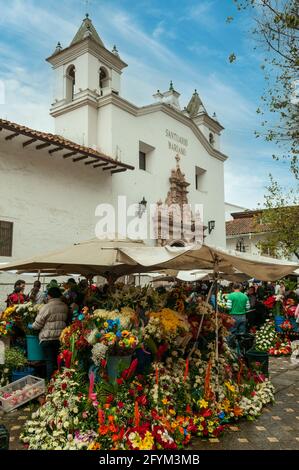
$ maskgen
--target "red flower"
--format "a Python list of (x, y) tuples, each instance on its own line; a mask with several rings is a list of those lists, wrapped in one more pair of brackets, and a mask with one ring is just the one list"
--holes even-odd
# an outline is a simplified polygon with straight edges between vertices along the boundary
[(66, 400), (64, 400), (63, 405), (64, 407), (68, 407), (68, 401)]
[(156, 410), (152, 410), (151, 413), (152, 418), (156, 420), (160, 419), (159, 418), (159, 416)]
[(191, 408), (189, 404), (187, 404), (186, 408), (186, 412), (187, 414), (191, 414)]
[(103, 359), (101, 361), (101, 367), (105, 368), (107, 364), (107, 361)]
[(124, 403), (120, 401), (117, 403), (117, 405), (121, 410), (124, 406)]
[(112, 403), (114, 399), (114, 396), (111, 394), (107, 396), (106, 403)]
[(129, 389), (129, 393), (132, 397), (133, 396), (135, 395), (135, 391), (133, 389)]
[(263, 303), (267, 308), (272, 309), (274, 306), (276, 302), (275, 297), (273, 296), (271, 296), (267, 298)]
[(139, 404), (145, 406), (147, 403), (147, 399), (145, 395), (143, 395), (137, 398), (138, 405)]
[(140, 391), (144, 390), (143, 389), (143, 386), (139, 384), (137, 386), (137, 390)]
[(124, 382), (125, 381), (121, 378), (117, 378), (119, 379), (116, 379), (116, 381), (118, 385), (122, 385)]
[(67, 386), (67, 383), (63, 382), (61, 385), (62, 390), (66, 390)]
[(130, 367), (122, 372), (121, 377), (125, 380), (126, 380), (132, 377), (136, 369), (138, 364), (138, 360), (136, 359), (134, 359), (131, 364)]

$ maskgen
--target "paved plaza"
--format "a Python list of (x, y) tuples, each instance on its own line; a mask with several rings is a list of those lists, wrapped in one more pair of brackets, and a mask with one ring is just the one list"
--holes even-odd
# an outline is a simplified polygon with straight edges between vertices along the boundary
[[(230, 426), (228, 430), (223, 435), (218, 438), (206, 440), (193, 439), (190, 449), (199, 450), (299, 450), (299, 366), (292, 365), (289, 358), (270, 358), (270, 377), (276, 389), (275, 399), (275, 404), (266, 406), (263, 410), (263, 414), (255, 421), (250, 421), (242, 420)], [(9, 430), (10, 434), (10, 450), (24, 450), (23, 444), (20, 442), (19, 437), (24, 424), (38, 403), (32, 403), (14, 411), (6, 414), (0, 412), (0, 423), (4, 424)]]

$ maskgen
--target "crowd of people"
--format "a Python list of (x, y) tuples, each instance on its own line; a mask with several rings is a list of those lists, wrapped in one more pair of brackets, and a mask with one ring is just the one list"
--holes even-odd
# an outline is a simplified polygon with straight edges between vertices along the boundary
[[(35, 281), (32, 288), (27, 295), (25, 292), (26, 284), (25, 280), (19, 280), (15, 283), (13, 292), (8, 295), (6, 303), (8, 308), (13, 305), (18, 305), (30, 302), (34, 305), (40, 305), (40, 309), (33, 323), (28, 325), (29, 329), (39, 331), (39, 339), (44, 356), (46, 365), (46, 373), (48, 380), (56, 368), (57, 360), (60, 344), (59, 340), (61, 333), (67, 325), (71, 323), (74, 315), (78, 314), (90, 294), (88, 280), (82, 280), (77, 283), (72, 277), (66, 282), (61, 287), (55, 279), (51, 280), (44, 291), (40, 281)], [(18, 340), (22, 334), (21, 330), (16, 327)]]
[[(235, 334), (241, 334), (251, 330), (253, 328), (257, 328), (261, 327), (269, 316), (269, 309), (265, 306), (264, 301), (271, 296), (282, 296), (286, 299), (293, 298), (299, 302), (299, 283), (294, 290), (287, 290), (285, 282), (281, 281), (276, 283), (270, 282), (232, 283), (225, 287), (219, 283), (217, 286), (211, 282), (199, 281), (196, 287), (190, 295), (190, 299), (194, 301), (196, 298), (205, 299), (209, 296), (209, 302), (215, 309), (217, 297), (219, 311), (230, 314), (235, 319), (235, 324), (231, 331)], [(297, 318), (299, 322), (299, 306)]]

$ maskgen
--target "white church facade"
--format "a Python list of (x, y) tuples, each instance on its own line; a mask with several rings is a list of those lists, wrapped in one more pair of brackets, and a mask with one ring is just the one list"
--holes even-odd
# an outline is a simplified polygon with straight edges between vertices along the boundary
[[(127, 101), (121, 94), (122, 75), (127, 65), (120, 57), (115, 47), (110, 52), (105, 46), (87, 15), (70, 45), (63, 49), (59, 43), (55, 51), (47, 60), (52, 66), (55, 82), (53, 102), (50, 112), (55, 122), (55, 134), (41, 132), (0, 119), (0, 263), (63, 247), (72, 243), (94, 237), (96, 221), (95, 210), (99, 203), (116, 203), (119, 195), (126, 196), (128, 204), (137, 204), (142, 201), (152, 204), (168, 202), (176, 191), (179, 202), (183, 199), (192, 205), (202, 204), (207, 243), (225, 247), (224, 172), (224, 163), (227, 158), (221, 151), (221, 133), (223, 128), (215, 116), (209, 116), (196, 90), (187, 107), (181, 107), (179, 100), (180, 95), (174, 88), (172, 81), (167, 92), (157, 91), (150, 105), (139, 107)], [(179, 190), (184, 194), (180, 200)]]

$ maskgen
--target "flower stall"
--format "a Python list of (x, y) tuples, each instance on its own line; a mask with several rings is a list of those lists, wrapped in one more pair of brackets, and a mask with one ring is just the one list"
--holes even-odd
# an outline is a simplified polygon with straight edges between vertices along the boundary
[(51, 267), (57, 266), (62, 274), (73, 273), (105, 276), (110, 287), (100, 298), (86, 301), (87, 307), (75, 315), (72, 323), (61, 333), (61, 351), (58, 358), (58, 369), (48, 386), (45, 403), (36, 410), (25, 424), (21, 438), (29, 449), (149, 450), (154, 449), (181, 449), (190, 445), (192, 438), (218, 437), (229, 425), (242, 417), (251, 420), (260, 415), (263, 405), (274, 400), (274, 387), (260, 368), (250, 368), (227, 346), (229, 320), (224, 313), (220, 313), (205, 302), (188, 302), (189, 294), (180, 288), (159, 293), (155, 290), (113, 285), (112, 281), (123, 275), (162, 269), (214, 269), (216, 279), (220, 270), (239, 271), (264, 280), (274, 280), (292, 272), (298, 265), (260, 257), (256, 258), (208, 246), (182, 248), (145, 246), (140, 242), (93, 240), (76, 244), (62, 251), (7, 265), (4, 270), (16, 269), (26, 271), (45, 269), (50, 260)]
[[(274, 400), (272, 384), (260, 370), (251, 370), (237, 358), (227, 345), (228, 330), (225, 315), (217, 318), (214, 310), (207, 303), (199, 302), (196, 308), (189, 308), (183, 288), (160, 294), (149, 288), (132, 288), (115, 286), (100, 309), (85, 308), (61, 334), (61, 353), (58, 359), (59, 368), (49, 384), (45, 402), (26, 423), (22, 435), (22, 440), (29, 449), (81, 449), (98, 450), (125, 449), (129, 450), (180, 449), (188, 447), (194, 437), (201, 438), (216, 437), (223, 433), (229, 424), (243, 417), (252, 420), (261, 414), (263, 405)], [(216, 355), (215, 341), (218, 341), (218, 359)], [(145, 310), (146, 303), (152, 307)], [(201, 332), (197, 338), (198, 326)]]
[(269, 296), (264, 302), (265, 307), (266, 306), (269, 311), (270, 316), (274, 319), (276, 332), (285, 337), (287, 343), (289, 342), (291, 337), (296, 337), (299, 333), (299, 324), (296, 320), (295, 315), (297, 307), (299, 300), (296, 295), (287, 298), (282, 295)]

